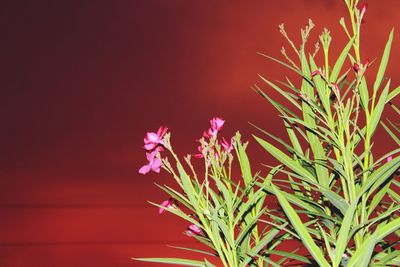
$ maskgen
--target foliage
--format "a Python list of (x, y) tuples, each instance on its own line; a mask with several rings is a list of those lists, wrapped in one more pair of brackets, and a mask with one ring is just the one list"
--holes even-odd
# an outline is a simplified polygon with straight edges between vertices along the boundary
[[(246, 151), (247, 144), (242, 144), (239, 133), (232, 140), (233, 151), (227, 141), (220, 141), (218, 136), (223, 124), (223, 119), (215, 118), (211, 121), (211, 128), (200, 141), (201, 157), (204, 161), (204, 176), (198, 177), (189, 155), (185, 159), (188, 172), (172, 149), (169, 133), (161, 137), (158, 146), (170, 152), (174, 160), (174, 165), (166, 157), (154, 156), (162, 161), (162, 167), (172, 175), (179, 186), (179, 191), (166, 185), (159, 187), (175, 200), (167, 206), (152, 203), (182, 218), (198, 228), (187, 233), (212, 250), (208, 251), (194, 250), (207, 256), (216, 255), (224, 266), (277, 266), (294, 264), (298, 265), (339, 266), (383, 266), (400, 265), (400, 256), (398, 245), (400, 222), (398, 189), (400, 185), (396, 173), (400, 166), (399, 147), (390, 151), (378, 159), (373, 149), (377, 127), (381, 124), (392, 138), (400, 145), (400, 128), (391, 121), (383, 122), (382, 117), (384, 110), (389, 104), (400, 114), (399, 110), (391, 102), (400, 92), (400, 87), (391, 90), (391, 80), (384, 77), (393, 38), (393, 29), (390, 33), (372, 84), (368, 84), (372, 62), (363, 60), (360, 50), (360, 40), (363, 18), (367, 10), (366, 4), (358, 8), (358, 0), (345, 0), (349, 15), (349, 23), (343, 18), (339, 21), (349, 39), (337, 59), (332, 61), (329, 55), (332, 39), (329, 31), (325, 29), (320, 36), (319, 41), (322, 48), (322, 64), (318, 65), (319, 44), (313, 53), (307, 53), (307, 42), (314, 26), (311, 21), (301, 32), (302, 41), (298, 49), (292, 41), (281, 24), (280, 29), (298, 58), (294, 60), (282, 49), (286, 62), (261, 54), (299, 75), (300, 82), (284, 81), (274, 83), (260, 75), (262, 81), (282, 96), (288, 103), (281, 103), (271, 98), (267, 92), (259, 86), (255, 86), (255, 90), (276, 108), (280, 114), (288, 137), (288, 142), (257, 128), (268, 136), (267, 140), (254, 135), (256, 141), (279, 162), (275, 167), (269, 167), (267, 176), (252, 170)], [(139, 260), (197, 266), (214, 266), (208, 261), (151, 258)], [(308, 251), (301, 256), (295, 251), (281, 251), (278, 246), (297, 239)], [(275, 210), (268, 206), (267, 196), (276, 198), (281, 209)], [(232, 164), (240, 164), (241, 181), (232, 176)]]

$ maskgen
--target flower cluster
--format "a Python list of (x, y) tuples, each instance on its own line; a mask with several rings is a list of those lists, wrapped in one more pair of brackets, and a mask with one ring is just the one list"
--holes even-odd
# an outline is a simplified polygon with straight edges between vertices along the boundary
[(163, 138), (169, 128), (161, 126), (157, 132), (147, 132), (147, 133), (144, 139), (144, 148), (146, 152), (146, 157), (149, 163), (145, 165), (139, 169), (139, 173), (146, 174), (152, 170), (153, 171), (159, 173), (160, 171), (160, 167), (162, 166), (162, 162), (160, 156), (160, 152), (164, 151), (164, 143)]
[(229, 143), (223, 136), (219, 143), (217, 139), (218, 135), (222, 129), (225, 122), (222, 118), (215, 117), (210, 120), (211, 127), (203, 133), (203, 138), (199, 140), (200, 144), (198, 148), (199, 153), (193, 155), (193, 157), (198, 158), (204, 158), (204, 153), (205, 155), (207, 150), (210, 150), (217, 160), (218, 159), (220, 150), (219, 152), (216, 148), (217, 143), (226, 151), (224, 152), (230, 153), (233, 149), (233, 137)]
[[(215, 117), (210, 120), (210, 128), (205, 131), (201, 139), (196, 141), (201, 143), (198, 147), (199, 153), (192, 156), (196, 158), (205, 158), (206, 162), (212, 161), (212, 159), (216, 159), (217, 164), (223, 164), (224, 161), (233, 149), (234, 137), (229, 142), (223, 137), (219, 139), (219, 135), (225, 123), (224, 119), (217, 117)], [(160, 152), (168, 149), (173, 155), (174, 153), (165, 136), (167, 133), (168, 128), (161, 126), (157, 132), (147, 132), (144, 138), (144, 147), (148, 163), (143, 166), (139, 169), (139, 173), (146, 174), (151, 171), (159, 173), (160, 169), (163, 164), (163, 160), (161, 160)], [(157, 213), (162, 214), (167, 210), (177, 208), (177, 201), (172, 196), (158, 205), (159, 209)], [(199, 226), (192, 223), (187, 229), (186, 233), (190, 236), (197, 235), (203, 235), (203, 232)], [(166, 169), (170, 170), (168, 161), (165, 159)]]

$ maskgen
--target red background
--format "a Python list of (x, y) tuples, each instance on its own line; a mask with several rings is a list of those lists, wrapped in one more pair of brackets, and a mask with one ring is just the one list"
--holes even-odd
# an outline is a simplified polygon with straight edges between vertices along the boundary
[[(170, 127), (175, 148), (182, 153), (195, 153), (195, 141), (208, 126), (208, 120), (215, 115), (227, 119), (224, 135), (232, 135), (238, 128), (249, 141), (254, 130), (247, 122), (253, 122), (277, 134), (281, 132), (278, 114), (248, 87), (255, 83), (262, 84), (256, 74), (261, 73), (273, 80), (283, 77), (282, 69), (257, 55), (257, 51), (278, 56), (283, 42), (276, 25), (284, 22), (295, 40), (299, 40), (299, 28), (310, 16), (317, 25), (314, 36), (318, 35), (325, 25), (331, 29), (336, 47), (342, 47), (345, 39), (337, 20), (346, 14), (342, 1), (315, 0), (255, 1), (121, 1), (2, 1), (0, 12), (0, 66), (1, 70), (0, 113), (1, 124), (0, 139), (0, 266), (153, 266), (131, 261), (131, 257), (156, 256), (176, 256), (178, 252), (164, 245), (190, 245), (191, 239), (181, 234), (187, 226), (168, 214), (159, 216), (155, 208), (147, 204), (147, 200), (159, 202), (168, 197), (155, 188), (153, 182), (168, 183), (170, 178), (166, 174), (141, 176), (136, 172), (145, 161), (143, 147), (144, 132), (156, 130), (160, 124)], [(390, 28), (400, 24), (399, 0), (370, 0), (363, 38), (365, 56), (372, 59), (380, 56)], [(394, 85), (399, 84), (399, 71), (396, 67), (400, 53), (399, 33), (395, 34), (392, 59), (388, 72)], [(249, 148), (255, 163), (268, 162), (268, 156), (252, 141)], [(391, 143), (386, 141), (375, 144), (378, 148), (388, 149)]]

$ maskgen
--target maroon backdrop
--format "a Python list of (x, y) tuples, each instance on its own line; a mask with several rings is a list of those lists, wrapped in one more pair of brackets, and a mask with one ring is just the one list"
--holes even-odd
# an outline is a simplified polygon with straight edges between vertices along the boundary
[[(136, 172), (145, 161), (142, 145), (145, 132), (157, 129), (159, 125), (168, 125), (173, 135), (173, 142), (180, 153), (196, 152), (195, 140), (208, 125), (208, 119), (217, 115), (227, 119), (224, 135), (232, 135), (238, 128), (249, 141), (254, 130), (248, 125), (248, 120), (278, 134), (281, 130), (277, 113), (249, 88), (254, 83), (260, 84), (257, 72), (276, 80), (283, 77), (282, 69), (257, 55), (257, 51), (278, 56), (283, 41), (276, 26), (283, 21), (295, 40), (299, 40), (299, 25), (304, 25), (310, 16), (316, 24), (315, 36), (326, 26), (332, 29), (334, 40), (339, 47), (346, 41), (338, 23), (340, 16), (345, 15), (344, 4), (333, 0), (241, 1), (121, 1), (2, 1), (0, 12), (0, 78), (0, 130), (0, 266), (154, 266), (131, 261), (130, 257), (178, 255), (176, 251), (164, 245), (190, 245), (194, 241), (181, 234), (187, 226), (168, 214), (159, 216), (155, 208), (147, 204), (147, 200), (159, 202), (168, 197), (155, 188), (154, 182), (167, 183), (170, 179), (166, 174), (142, 176)], [(399, 0), (370, 0), (363, 38), (365, 54), (371, 59), (380, 56), (390, 28), (400, 24)], [(393, 79), (392, 84), (399, 84), (399, 71), (396, 67), (400, 53), (399, 33), (396, 33), (389, 72)], [(251, 141), (250, 148), (256, 164), (269, 158)], [(385, 149), (391, 144), (386, 141), (375, 145)]]

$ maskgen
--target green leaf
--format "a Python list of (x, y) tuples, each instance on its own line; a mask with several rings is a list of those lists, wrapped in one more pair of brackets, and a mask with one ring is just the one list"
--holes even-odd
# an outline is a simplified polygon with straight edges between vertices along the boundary
[(383, 239), (387, 236), (400, 228), (400, 217), (398, 218), (397, 218), (384, 225), (380, 224), (377, 228), (376, 230), (377, 236), (377, 240), (378, 242)]
[(213, 253), (207, 251), (195, 249), (183, 247), (178, 246), (174, 246), (168, 245), (168, 247), (174, 248), (176, 249), (189, 251), (198, 253), (207, 255), (212, 256), (217, 256), (215, 255), (217, 254)]
[(235, 242), (235, 246), (240, 246), (242, 242), (247, 236), (251, 236), (253, 227), (257, 227), (257, 223), (259, 218), (263, 213), (264, 209), (257, 214), (256, 215), (251, 217), (251, 221), (247, 222), (246, 226), (243, 228), (241, 230), (237, 237)]
[(284, 228), (287, 224), (286, 222), (284, 225), (277, 227), (273, 228), (264, 236), (262, 238), (252, 249), (248, 254), (248, 255), (243, 261), (241, 265), (242, 266), (247, 266), (247, 265), (253, 258), (253, 256), (258, 255), (261, 251), (265, 252), (265, 249), (270, 242), (274, 240), (275, 237), (279, 234), (280, 230)]
[(251, 181), (253, 176), (252, 175), (250, 163), (244, 147), (240, 140), (242, 138), (241, 137), (238, 131), (235, 136), (235, 146), (236, 154), (237, 154), (241, 170), (242, 177), (245, 183), (245, 187), (249, 185)]
[(284, 196), (277, 187), (273, 186), (274, 191), (282, 208), (283, 208), (285, 213), (289, 219), (292, 225), (300, 237), (302, 242), (313, 257), (320, 266), (325, 267), (330, 267), (329, 263), (327, 262), (323, 253), (319, 247), (315, 243), (308, 230), (304, 225), (300, 218)]
[(374, 258), (375, 259), (381, 261), (378, 263), (383, 265), (381, 266), (400, 266), (400, 250), (396, 250), (394, 251), (389, 253), (381, 252), (375, 255)]
[(337, 267), (340, 263), (343, 255), (346, 249), (349, 239), (350, 227), (351, 229), (353, 219), (357, 205), (358, 204), (354, 201), (350, 207), (348, 208), (341, 224), (336, 245), (336, 254), (334, 258), (334, 262), (333, 266)]
[(369, 100), (369, 93), (367, 83), (365, 76), (363, 76), (361, 80), (361, 82), (359, 86), (359, 91), (361, 102), (361, 106), (362, 106), (368, 115), (369, 112), (369, 106), (368, 108)]
[(383, 78), (387, 65), (390, 53), (391, 47), (392, 42), (393, 38), (394, 29), (392, 29), (389, 35), (389, 37), (385, 47), (384, 51), (379, 68), (377, 74), (373, 87), (374, 95), (376, 93), (382, 82)]
[(352, 256), (349, 261), (347, 265), (347, 267), (365, 267), (369, 266), (369, 265), (373, 251), (377, 241), (377, 235), (375, 232), (374, 234), (370, 236), (366, 239), (364, 241), (361, 245)]
[(379, 98), (379, 100), (375, 107), (373, 107), (370, 120), (370, 125), (369, 136), (371, 137), (375, 130), (378, 124), (381, 119), (381, 116), (384, 109), (388, 93), (390, 85), (390, 80), (389, 80), (386, 85)]
[(266, 141), (253, 135), (253, 136), (262, 147), (269, 153), (273, 156), (280, 162), (287, 166), (290, 169), (296, 173), (300, 175), (306, 180), (312, 182), (315, 180), (315, 176), (304, 168), (298, 161), (291, 158), (274, 146)]
[(384, 185), (382, 189), (381, 189), (374, 195), (372, 200), (368, 208), (368, 216), (372, 214), (374, 210), (378, 205), (387, 193), (391, 185), (391, 180)]
[(400, 86), (398, 86), (398, 87), (392, 90), (388, 95), (387, 100), (386, 98), (386, 103), (390, 102), (393, 99), (400, 93)]
[(381, 122), (380, 122), (382, 126), (383, 126), (386, 131), (392, 138), (397, 144), (398, 145), (400, 146), (400, 141), (399, 137), (395, 134), (393, 132), (385, 123)]
[(156, 184), (155, 185), (164, 191), (169, 195), (175, 199), (189, 209), (194, 212), (195, 212), (194, 208), (193, 207), (190, 203), (188, 199), (180, 193), (173, 189), (165, 185), (163, 186)]
[(257, 141), (263, 148), (280, 162), (299, 175), (301, 179), (318, 187), (319, 187), (322, 194), (327, 197), (328, 200), (332, 202), (335, 206), (337, 208), (344, 214), (346, 213), (348, 207), (348, 203), (339, 195), (329, 189), (329, 187), (325, 187), (319, 184), (315, 180), (315, 176), (301, 165), (298, 161), (291, 158), (274, 146), (266, 141), (253, 135), (253, 136)]
[(190, 201), (190, 202), (197, 211), (198, 209), (198, 202), (197, 197), (198, 195), (194, 188), (191, 180), (189, 176), (188, 176), (180, 162), (178, 160), (177, 165), (177, 167), (181, 180), (183, 187), (184, 190), (188, 197)]
[(277, 255), (292, 259), (302, 262), (307, 263), (311, 263), (311, 261), (306, 257), (299, 255), (295, 253), (283, 251), (274, 250), (270, 250), (266, 249), (268, 250), (263, 250), (263, 252), (274, 255)]
[[(272, 88), (284, 97), (296, 107), (300, 110), (302, 109), (296, 100), (298, 100), (294, 98), (293, 95), (288, 93), (283, 90), (278, 86), (268, 80), (262, 76), (260, 75), (258, 75), (260, 78)], [(269, 98), (267, 94), (262, 90), (261, 89), (256, 87), (258, 90), (256, 91), (260, 94), (265, 98)]]
[(360, 198), (368, 189), (369, 191), (368, 196), (369, 196), (377, 189), (388, 179), (389, 179), (392, 174), (400, 167), (400, 158), (399, 156), (381, 166), (371, 174), (365, 184), (358, 190), (357, 195)]
[[(330, 92), (327, 87), (326, 82), (322, 79), (320, 75), (317, 75), (313, 78), (315, 82), (315, 87), (318, 94), (319, 98), (321, 101), (325, 111), (328, 114), (330, 114), (330, 101), (329, 96)], [(310, 56), (309, 58), (311, 69), (316, 70), (317, 68), (316, 63), (315, 63), (313, 58)]]
[(159, 204), (154, 203), (149, 201), (149, 203), (159, 208), (162, 208), (167, 211), (182, 218), (183, 219), (193, 224), (199, 225), (198, 224), (198, 222), (188, 215), (181, 210), (180, 209), (172, 208), (168, 208), (163, 206)]
[(256, 53), (271, 60), (282, 65), (283, 66), (295, 72), (301, 76), (303, 76), (305, 78), (303, 75), (304, 74), (297, 69), (285, 63), (284, 62), (272, 57), (262, 53), (258, 52)]
[(351, 39), (350, 40), (342, 51), (336, 62), (332, 71), (330, 75), (330, 82), (336, 82), (342, 68), (344, 62), (349, 53), (349, 52), (352, 47), (355, 37), (354, 37)]
[(239, 222), (239, 221), (243, 220), (243, 216), (248, 212), (254, 207), (256, 206), (257, 202), (265, 196), (265, 193), (260, 190), (259, 190), (252, 196), (253, 197), (249, 199), (248, 198), (246, 202), (241, 202), (243, 203), (239, 206), (239, 210), (237, 214), (236, 213), (236, 217), (234, 220), (233, 225), (237, 225)]
[(186, 259), (174, 258), (131, 258), (134, 260), (148, 262), (160, 263), (167, 264), (172, 264), (188, 266), (203, 267), (205, 266), (205, 263), (200, 261)]

